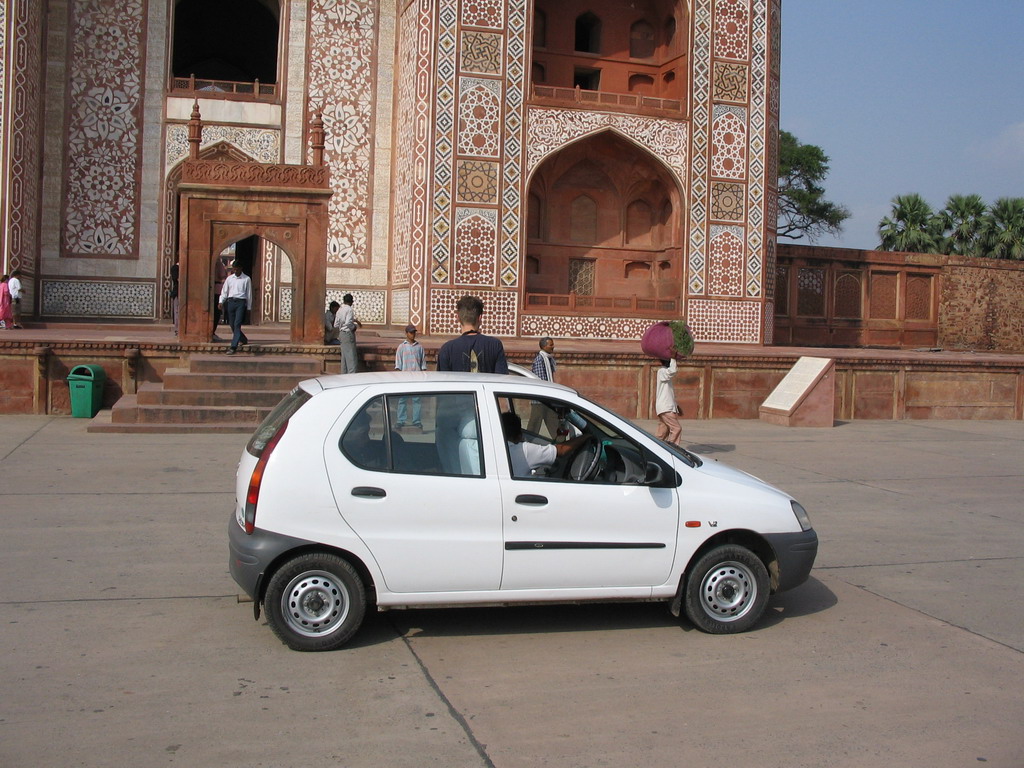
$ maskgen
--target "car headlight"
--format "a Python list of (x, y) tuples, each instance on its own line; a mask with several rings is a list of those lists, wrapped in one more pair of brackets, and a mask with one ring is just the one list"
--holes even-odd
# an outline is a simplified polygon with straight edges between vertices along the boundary
[(812, 526), (808, 514), (801, 504), (794, 500), (791, 500), (792, 509), (803, 531), (811, 530)]

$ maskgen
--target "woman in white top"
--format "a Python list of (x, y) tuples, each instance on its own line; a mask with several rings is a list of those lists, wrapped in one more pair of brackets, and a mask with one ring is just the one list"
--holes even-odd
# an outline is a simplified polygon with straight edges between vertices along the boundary
[(22, 292), (22, 285), (20, 279), (21, 273), (20, 269), (14, 269), (11, 273), (8, 283), (8, 287), (12, 303), (13, 322), (9, 327), (16, 329), (21, 329), (21, 312), (20, 307)]
[(681, 430), (678, 419), (678, 411), (673, 386), (673, 380), (677, 372), (677, 364), (674, 358), (670, 360), (661, 360), (662, 367), (657, 371), (656, 410), (659, 421), (655, 435), (659, 439), (678, 446)]

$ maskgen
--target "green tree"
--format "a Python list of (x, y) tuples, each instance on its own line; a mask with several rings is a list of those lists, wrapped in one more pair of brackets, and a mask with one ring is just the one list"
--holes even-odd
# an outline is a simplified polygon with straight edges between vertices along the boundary
[(981, 196), (974, 194), (966, 195), (954, 194), (949, 197), (944, 208), (938, 215), (943, 231), (942, 252), (950, 254), (973, 256), (981, 255), (981, 232), (988, 208)]
[(942, 225), (939, 217), (935, 215), (930, 205), (917, 193), (896, 196), (893, 200), (891, 215), (883, 218), (879, 225), (878, 232), (881, 241), (880, 249), (887, 251), (902, 251), (924, 253), (940, 253), (942, 249)]
[(801, 143), (794, 135), (780, 130), (779, 141), (778, 182), (778, 207), (777, 236), (797, 240), (806, 236), (811, 243), (824, 234), (838, 235), (842, 229), (842, 222), (851, 216), (847, 208), (824, 199), (825, 191), (822, 183), (829, 172), (829, 158), (819, 146)]
[(994, 258), (1005, 259), (1024, 260), (1024, 198), (1004, 198), (997, 199), (990, 209), (982, 224), (981, 243), (984, 255)]

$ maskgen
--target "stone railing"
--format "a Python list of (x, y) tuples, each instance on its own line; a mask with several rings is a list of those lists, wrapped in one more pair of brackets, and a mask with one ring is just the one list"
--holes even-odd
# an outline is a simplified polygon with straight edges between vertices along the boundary
[(535, 84), (532, 87), (532, 97), (537, 100), (546, 100), (562, 102), (570, 102), (583, 106), (658, 110), (678, 113), (682, 108), (682, 102), (677, 99), (666, 99), (633, 93), (626, 94), (582, 89), (578, 87), (572, 88), (548, 86)]
[(677, 319), (680, 315), (679, 299), (673, 297), (661, 298), (647, 298), (634, 296), (597, 296), (591, 295), (526, 293), (526, 311), (559, 314), (575, 314), (624, 316), (629, 314)]
[(238, 82), (197, 78), (193, 75), (187, 78), (175, 77), (171, 79), (169, 93), (172, 96), (200, 98), (225, 98), (233, 100), (260, 101), (275, 102), (278, 98), (276, 83), (262, 83), (258, 80), (251, 82)]

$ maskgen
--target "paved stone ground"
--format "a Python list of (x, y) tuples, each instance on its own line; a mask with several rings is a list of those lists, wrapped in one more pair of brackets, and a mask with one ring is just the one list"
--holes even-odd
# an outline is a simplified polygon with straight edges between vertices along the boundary
[(786, 429), (749, 421), (684, 421), (685, 443), (781, 486), (805, 503), (822, 541), (817, 565), (807, 585), (772, 600), (767, 617), (753, 632), (731, 637), (705, 636), (655, 604), (412, 611), (373, 615), (350, 648), (330, 654), (290, 653), (237, 597), (226, 567), (225, 531), (242, 435), (100, 435), (86, 433), (87, 420), (56, 417), (0, 416), (0, 692), (0, 766), (82, 766), (654, 766), (994, 766), (1024, 766), (1024, 596), (1024, 425), (1019, 422), (850, 422), (831, 429)]

